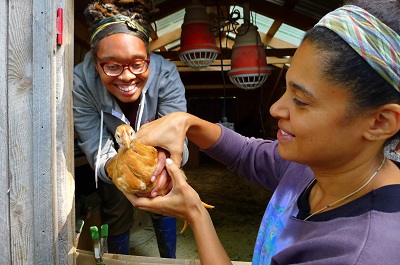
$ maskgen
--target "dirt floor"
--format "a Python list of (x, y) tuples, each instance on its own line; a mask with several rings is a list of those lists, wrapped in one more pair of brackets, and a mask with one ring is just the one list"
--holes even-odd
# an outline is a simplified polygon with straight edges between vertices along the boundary
[[(241, 178), (235, 174), (230, 172), (224, 166), (212, 161), (208, 161), (193, 169), (185, 169), (188, 181), (199, 194), (202, 200), (207, 203), (215, 206), (215, 209), (210, 210), (210, 214), (220, 239), (232, 261), (251, 261), (254, 245), (260, 222), (267, 204), (271, 195), (271, 193)], [(136, 222), (131, 235), (131, 255), (159, 257), (158, 250), (154, 233), (148, 214), (141, 212), (136, 212), (135, 215)], [(178, 220), (177, 225), (177, 258), (186, 259), (198, 259), (198, 255), (194, 238), (190, 227), (182, 234), (179, 233), (183, 225), (183, 221)]]

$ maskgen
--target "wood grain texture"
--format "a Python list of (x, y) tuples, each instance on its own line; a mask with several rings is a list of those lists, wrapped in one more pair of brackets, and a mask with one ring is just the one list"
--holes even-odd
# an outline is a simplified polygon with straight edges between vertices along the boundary
[[(0, 144), (0, 211), (1, 212), (0, 221), (2, 225), (0, 228), (0, 248), (2, 251), (2, 255), (0, 255), (0, 264), (10, 264), (11, 257), (10, 244), (10, 222), (9, 218), (10, 214), (9, 193), (8, 191), (9, 187), (9, 164), (8, 160), (9, 146), (8, 144)], [(0, 24), (0, 48), (0, 94), (3, 95), (0, 99), (0, 111), (1, 115), (0, 122), (0, 143), (8, 143), (8, 129), (7, 125), (8, 121), (8, 112), (7, 95), (8, 91), (7, 68), (7, 44), (8, 40), (7, 36), (8, 22), (3, 20)], [(6, 1), (0, 0), (0, 17), (7, 17), (8, 10)]]
[[(34, 215), (34, 237), (36, 242), (41, 242), (40, 246), (35, 244), (34, 259), (36, 264), (68, 264), (68, 253), (72, 246), (74, 235), (74, 191), (73, 168), (73, 141), (72, 102), (70, 91), (72, 87), (72, 37), (73, 24), (67, 22), (66, 18), (71, 15), (73, 4), (67, 6), (52, 1), (34, 0), (32, 10), (33, 16), (33, 118), (35, 122), (33, 126), (34, 160), (33, 167), (34, 183), (33, 181), (34, 194), (33, 207), (35, 208)], [(56, 45), (56, 13), (59, 6), (64, 8), (64, 28), (63, 45)]]
[[(200, 260), (196, 259), (174, 259), (153, 257), (149, 257), (126, 255), (122, 255), (107, 253), (105, 253), (103, 257), (104, 264), (113, 265), (152, 265), (156, 264), (169, 265), (201, 265)], [(78, 261), (77, 265), (96, 265), (93, 252), (76, 249), (76, 254), (78, 257), (77, 261)], [(232, 265), (251, 265), (251, 262), (236, 261), (232, 261)]]
[(75, 188), (74, 175), (74, 137), (72, 107), (72, 93), (71, 93), (73, 78), (73, 59), (74, 14), (73, 1), (66, 1), (56, 6), (63, 8), (64, 18), (63, 44), (56, 46), (55, 59), (55, 76), (56, 86), (54, 102), (56, 110), (55, 111), (56, 153), (55, 158), (56, 170), (55, 174), (56, 184), (56, 193), (57, 197), (56, 201), (58, 214), (57, 223), (58, 234), (56, 235), (58, 239), (58, 264), (72, 264), (74, 262), (68, 254), (72, 248), (75, 236), (75, 221), (74, 192)]
[[(2, 114), (0, 121), (0, 139), (4, 144), (0, 148), (0, 157), (3, 161), (0, 165), (0, 205), (2, 225), (0, 229), (1, 264), (75, 264), (75, 259), (67, 254), (72, 249), (75, 235), (74, 188), (72, 97), (71, 93), (73, 74), (73, 2), (64, 0), (12, 0), (8, 1), (0, 0), (0, 14), (5, 22), (0, 25), (0, 91), (4, 96), (0, 98), (0, 110)], [(64, 45), (56, 46), (56, 14), (58, 6), (64, 8)]]
[(9, 58), (7, 62), (8, 86), (7, 100), (8, 104), (8, 122), (9, 173), (8, 178), (9, 184), (10, 222), (9, 229), (11, 236), (8, 241), (11, 247), (10, 252), (11, 257), (7, 264), (33, 264), (34, 239), (33, 208), (32, 204), (33, 200), (32, 177), (33, 173), (32, 118), (32, 33), (31, 29), (32, 19), (31, 9), (33, 7), (25, 1), (11, 0), (8, 6), (8, 45), (7, 49)]

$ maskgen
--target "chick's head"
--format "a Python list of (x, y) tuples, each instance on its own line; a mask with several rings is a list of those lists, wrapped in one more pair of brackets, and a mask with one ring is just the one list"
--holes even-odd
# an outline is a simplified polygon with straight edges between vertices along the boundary
[(135, 138), (135, 132), (131, 126), (126, 124), (124, 124), (117, 127), (115, 135), (115, 138), (120, 147), (120, 148), (127, 149), (131, 148), (133, 141)]

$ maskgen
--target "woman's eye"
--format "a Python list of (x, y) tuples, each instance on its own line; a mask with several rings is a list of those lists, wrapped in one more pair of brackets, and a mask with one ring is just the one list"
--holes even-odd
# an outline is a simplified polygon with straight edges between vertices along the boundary
[(113, 64), (107, 64), (106, 66), (108, 70), (115, 70), (119, 68), (119, 65)]
[(142, 68), (143, 64), (141, 63), (132, 63), (130, 66), (134, 69), (138, 69)]
[(299, 106), (307, 106), (308, 104), (296, 98), (293, 98), (294, 103)]

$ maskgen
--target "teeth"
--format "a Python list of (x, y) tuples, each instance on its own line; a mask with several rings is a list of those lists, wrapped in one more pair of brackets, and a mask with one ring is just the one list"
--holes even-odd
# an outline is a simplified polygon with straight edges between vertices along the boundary
[(135, 86), (119, 86), (120, 89), (127, 92), (130, 91), (134, 90), (135, 88)]
[(281, 129), (282, 135), (286, 136), (290, 135), (289, 134), (282, 130)]

